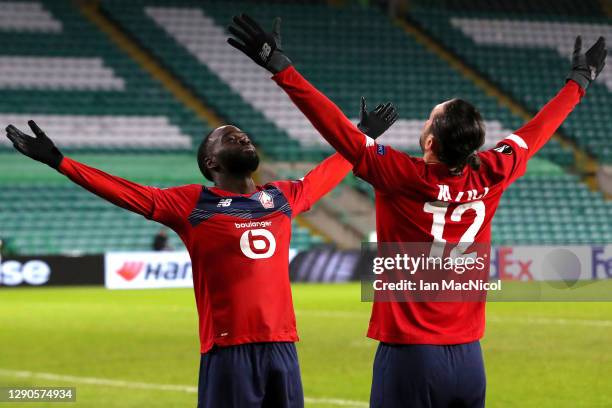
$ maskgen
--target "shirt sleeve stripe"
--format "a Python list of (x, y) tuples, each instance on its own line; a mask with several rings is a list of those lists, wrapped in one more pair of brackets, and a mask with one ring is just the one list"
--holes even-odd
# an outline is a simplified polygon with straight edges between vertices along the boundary
[(524, 149), (528, 149), (528, 146), (523, 138), (515, 134), (512, 134), (505, 138), (512, 141), (518, 145), (520, 147)]

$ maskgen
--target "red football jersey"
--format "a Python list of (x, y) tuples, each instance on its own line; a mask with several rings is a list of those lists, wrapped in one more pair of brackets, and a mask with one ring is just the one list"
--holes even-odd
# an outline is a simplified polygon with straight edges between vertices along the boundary
[(249, 194), (237, 194), (196, 184), (162, 189), (139, 185), (82, 164), (64, 157), (59, 170), (73, 181), (110, 202), (168, 226), (180, 236), (191, 257), (195, 296), (199, 318), (200, 352), (205, 353), (214, 345), (225, 346), (257, 342), (298, 341), (288, 271), (292, 218), (305, 211), (321, 197), (332, 189), (345, 177), (352, 167), (341, 155), (335, 154), (320, 164), (299, 181), (280, 181), (258, 186), (256, 192)]
[[(569, 81), (557, 95), (530, 122), (500, 142), (494, 149), (479, 153), (482, 164), (478, 171), (467, 166), (461, 175), (452, 175), (446, 165), (440, 163), (432, 164), (380, 144), (362, 134), (343, 114), (337, 107), (303, 78), (294, 68), (290, 67), (273, 77), (331, 145), (354, 165), (355, 174), (372, 184), (376, 193), (376, 229), (379, 242), (409, 242), (490, 243), (492, 219), (504, 189), (525, 172), (528, 159), (543, 146), (580, 100), (584, 92), (575, 82)], [(405, 344), (459, 344), (473, 341), (482, 338), (485, 325), (485, 302), (374, 302), (368, 333), (369, 337), (385, 342)]]

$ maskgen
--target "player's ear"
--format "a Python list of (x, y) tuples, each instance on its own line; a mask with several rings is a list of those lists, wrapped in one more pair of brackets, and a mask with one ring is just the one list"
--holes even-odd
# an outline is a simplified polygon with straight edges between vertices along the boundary
[(210, 175), (213, 171), (218, 172), (220, 168), (220, 166), (214, 157), (210, 156), (206, 156), (205, 158), (204, 156), (204, 163), (207, 170)]
[(425, 135), (423, 143), (423, 148), (427, 151), (432, 151), (434, 150), (436, 141), (432, 133), (429, 133)]

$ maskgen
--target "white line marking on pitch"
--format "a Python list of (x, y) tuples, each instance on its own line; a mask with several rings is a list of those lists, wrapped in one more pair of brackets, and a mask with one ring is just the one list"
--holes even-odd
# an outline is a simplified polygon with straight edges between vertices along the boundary
[(316, 310), (296, 310), (296, 315), (301, 315), (317, 317), (342, 318), (352, 318), (369, 319), (370, 315), (369, 313), (364, 313), (345, 311)]
[(559, 318), (550, 318), (528, 317), (523, 318), (503, 317), (488, 317), (486, 321), (494, 323), (505, 323), (507, 322), (511, 323), (534, 324), (568, 325), (578, 325), (600, 327), (612, 327), (612, 320), (567, 319)]
[[(16, 370), (0, 369), (0, 376), (19, 378), (26, 378), (82, 384), (135, 389), (144, 389), (164, 391), (171, 391), (191, 393), (197, 393), (197, 387), (185, 385), (163, 384), (150, 383), (108, 379), (101, 378), (54, 374), (54, 373), (35, 372), (22, 370)], [(324, 404), (356, 408), (365, 408), (369, 406), (366, 402), (331, 398), (319, 398), (305, 397), (305, 402), (311, 404)]]
[[(531, 324), (571, 325), (602, 327), (612, 327), (612, 320), (582, 319), (545, 318), (541, 317), (505, 317), (487, 316), (487, 322), (494, 323), (508, 323)], [(369, 314), (355, 312), (345, 311), (306, 310), (297, 310), (295, 314), (299, 315), (327, 318), (354, 318), (369, 320)]]
[(55, 374), (51, 373), (24, 371), (0, 369), (0, 375), (19, 378), (29, 378), (56, 381), (95, 385), (116, 387), (136, 389), (151, 389), (165, 391), (175, 391), (191, 393), (197, 393), (197, 387), (190, 386), (136, 382), (90, 377), (86, 377)]
[(365, 408), (369, 407), (369, 404), (365, 402), (338, 399), (322, 398), (313, 398), (305, 397), (305, 404), (324, 404), (341, 406), (357, 408)]

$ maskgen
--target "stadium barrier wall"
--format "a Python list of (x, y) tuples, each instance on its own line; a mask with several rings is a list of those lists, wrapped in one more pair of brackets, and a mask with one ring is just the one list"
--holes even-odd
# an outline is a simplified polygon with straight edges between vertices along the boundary
[[(104, 285), (110, 289), (165, 288), (192, 287), (191, 263), (187, 252), (109, 252), (103, 255), (72, 256), (20, 256), (3, 259), (0, 263), (0, 287), (30, 286), (28, 287), (83, 285)], [(498, 246), (491, 249), (490, 279), (532, 281), (553, 280), (595, 280), (612, 278), (612, 245), (541, 246)], [(370, 270), (369, 258), (365, 257), (360, 250), (338, 250), (328, 246), (324, 246), (301, 252), (290, 250), (290, 277), (293, 282), (344, 282), (357, 280)]]
[[(556, 280), (587, 280), (612, 278), (612, 245), (581, 245), (577, 246), (498, 246), (491, 249), (490, 279), (531, 281)], [(192, 287), (190, 258), (186, 252), (110, 252), (105, 255), (105, 285), (111, 289), (182, 287)], [(338, 250), (330, 246), (322, 246), (311, 250), (299, 252), (292, 250), (290, 254), (290, 277), (292, 282), (344, 282), (357, 280), (371, 269), (370, 259), (360, 250)]]
[(56, 286), (85, 285), (102, 285), (104, 281), (104, 255), (92, 255), (73, 257), (72, 256), (22, 256), (8, 257), (0, 262), (0, 287), (33, 287)]
[(493, 247), (491, 254), (490, 279), (547, 281), (562, 280), (595, 280), (612, 278), (612, 244), (607, 245), (527, 246), (501, 246)]

